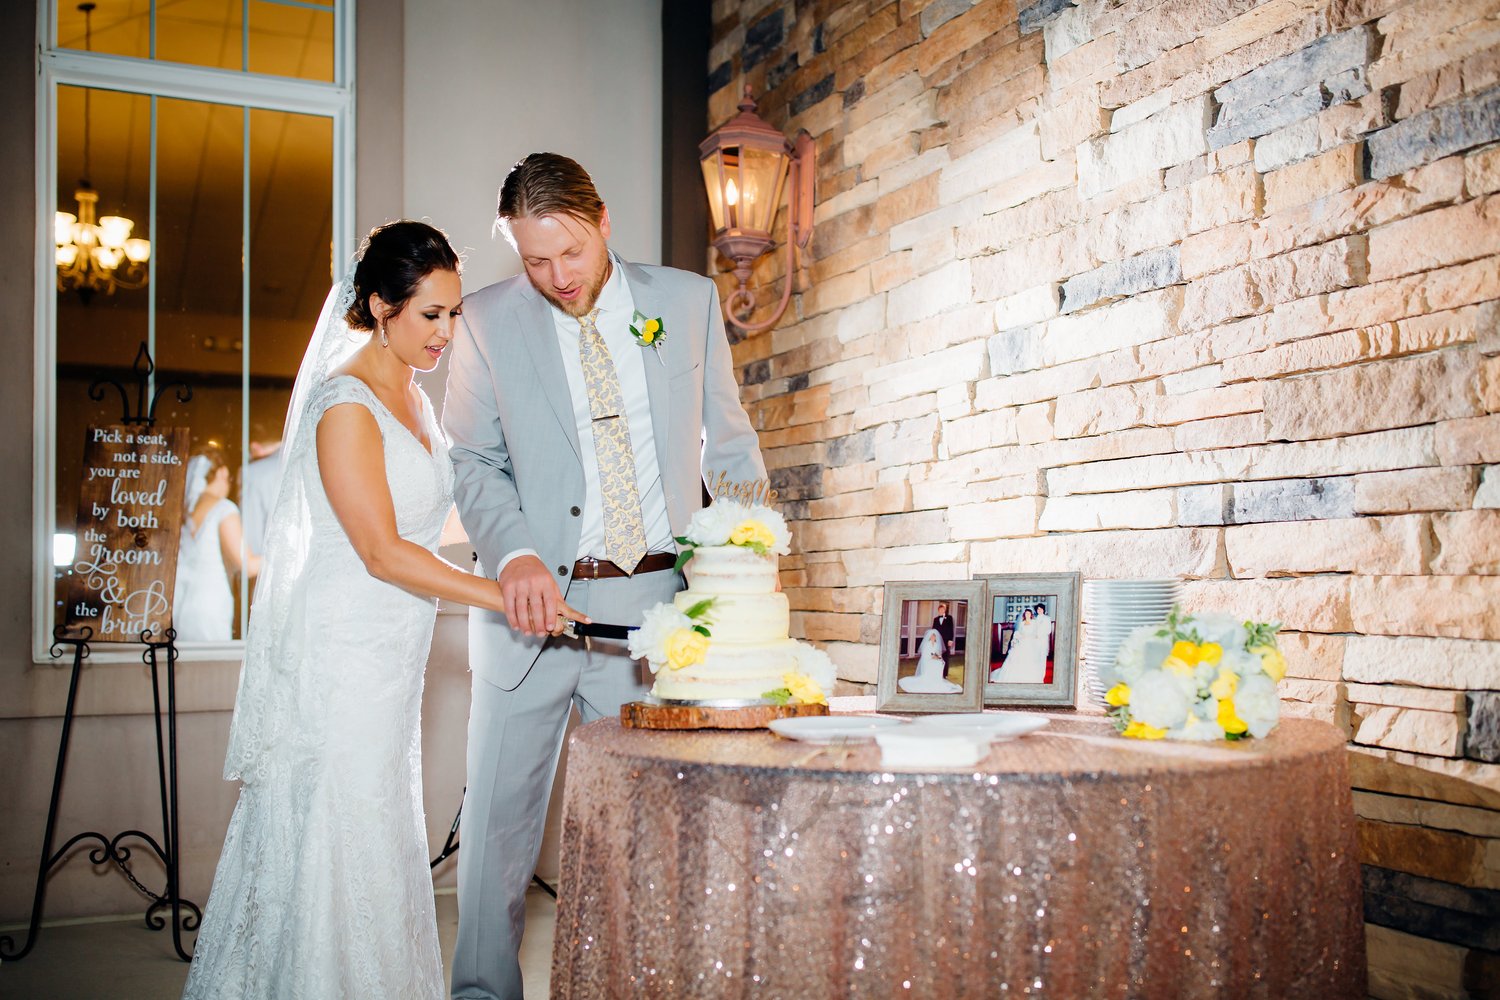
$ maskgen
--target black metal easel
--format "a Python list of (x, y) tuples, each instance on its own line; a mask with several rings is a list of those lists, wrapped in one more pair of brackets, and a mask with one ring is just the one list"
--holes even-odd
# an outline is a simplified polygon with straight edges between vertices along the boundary
[[(175, 667), (178, 655), (172, 628), (156, 638), (149, 628), (139, 636), (145, 647), (141, 658), (151, 671), (162, 823), (161, 842), (142, 830), (127, 830), (110, 837), (96, 831), (79, 832), (54, 852), (53, 841), (82, 665), (89, 656), (93, 628), (78, 625), (75, 636), (66, 635), (66, 625), (56, 626), (49, 654), (60, 659), (66, 647), (72, 647), (72, 666), (27, 936), (19, 947), (9, 935), (0, 936), (0, 961), (19, 961), (33, 949), (39, 932), (47, 878), (82, 842), (96, 842), (87, 855), (93, 865), (116, 864), (129, 881), (152, 900), (145, 913), (146, 926), (155, 931), (167, 927), (168, 921), (161, 911), (170, 910), (174, 950), (183, 961), (190, 961), (192, 955), (183, 947), (182, 932), (195, 930), (202, 918), (199, 906), (180, 897), (180, 850), (179, 837)], [(106, 386), (113, 386), (121, 395), (123, 424), (153, 426), (157, 404), (165, 390), (175, 388), (178, 402), (191, 401), (192, 389), (184, 382), (168, 383), (151, 394), (150, 382), (154, 367), (147, 345), (143, 342), (132, 366), (138, 383), (134, 415), (126, 389), (117, 380), (101, 379), (89, 386), (90, 399), (102, 402)], [(166, 884), (160, 895), (145, 886), (130, 869), (131, 848), (122, 843), (130, 838), (145, 842), (166, 868)], [(163, 713), (161, 691), (161, 659), (165, 657), (166, 709)]]

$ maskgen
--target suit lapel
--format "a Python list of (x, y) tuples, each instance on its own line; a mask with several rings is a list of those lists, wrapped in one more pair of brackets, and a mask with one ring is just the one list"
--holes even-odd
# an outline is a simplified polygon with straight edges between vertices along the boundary
[(666, 359), (673, 346), (672, 325), (666, 320), (667, 302), (651, 279), (650, 273), (638, 265), (621, 261), (621, 266), (637, 311), (650, 318), (661, 318), (665, 337), (659, 349), (642, 346), (635, 348), (642, 352), (658, 467), (665, 472), (671, 450), (669, 438), (672, 432), (668, 369)]
[(518, 329), (531, 357), (540, 387), (555, 414), (576, 457), (582, 460), (571, 398), (554, 323), (549, 304), (533, 289), (528, 288), (521, 305), (517, 307)]

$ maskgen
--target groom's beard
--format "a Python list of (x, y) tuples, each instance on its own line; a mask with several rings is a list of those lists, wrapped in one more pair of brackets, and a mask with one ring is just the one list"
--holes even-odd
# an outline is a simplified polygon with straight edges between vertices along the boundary
[(600, 293), (609, 276), (611, 264), (607, 255), (598, 271), (589, 282), (582, 295), (571, 301), (560, 299), (548, 289), (538, 284), (527, 270), (527, 275), (533, 286), (546, 300), (569, 316), (579, 318), (587, 315), (595, 306)]

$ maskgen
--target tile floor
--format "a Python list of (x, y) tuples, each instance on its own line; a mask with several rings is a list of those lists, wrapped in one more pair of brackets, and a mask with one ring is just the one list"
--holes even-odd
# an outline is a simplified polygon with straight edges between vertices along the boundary
[[(175, 959), (167, 933), (147, 931), (139, 914), (121, 918), (105, 918), (43, 926), (33, 949), (23, 961), (0, 964), (0, 998), (7, 1000), (177, 1000), (187, 975), (187, 964)], [(549, 988), (551, 953), (555, 922), (555, 902), (534, 885), (527, 898), (527, 931), (520, 958), (528, 996), (547, 997)], [(435, 896), (440, 939), (445, 965), (450, 963), (457, 927), (457, 899), (450, 889)], [(24, 937), (25, 927), (3, 930), (14, 938)]]

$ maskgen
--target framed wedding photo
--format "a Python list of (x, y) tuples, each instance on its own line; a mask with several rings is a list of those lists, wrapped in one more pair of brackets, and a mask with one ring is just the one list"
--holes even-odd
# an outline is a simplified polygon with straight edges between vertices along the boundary
[(1075, 706), (1080, 577), (1078, 573), (1032, 575), (984, 574), (975, 578), (987, 585), (990, 629), (985, 668), (984, 704), (1016, 706)]
[(978, 580), (893, 582), (885, 584), (876, 708), (881, 711), (912, 712), (978, 712), (983, 706), (986, 661), (988, 657), (989, 612), (985, 585)]

